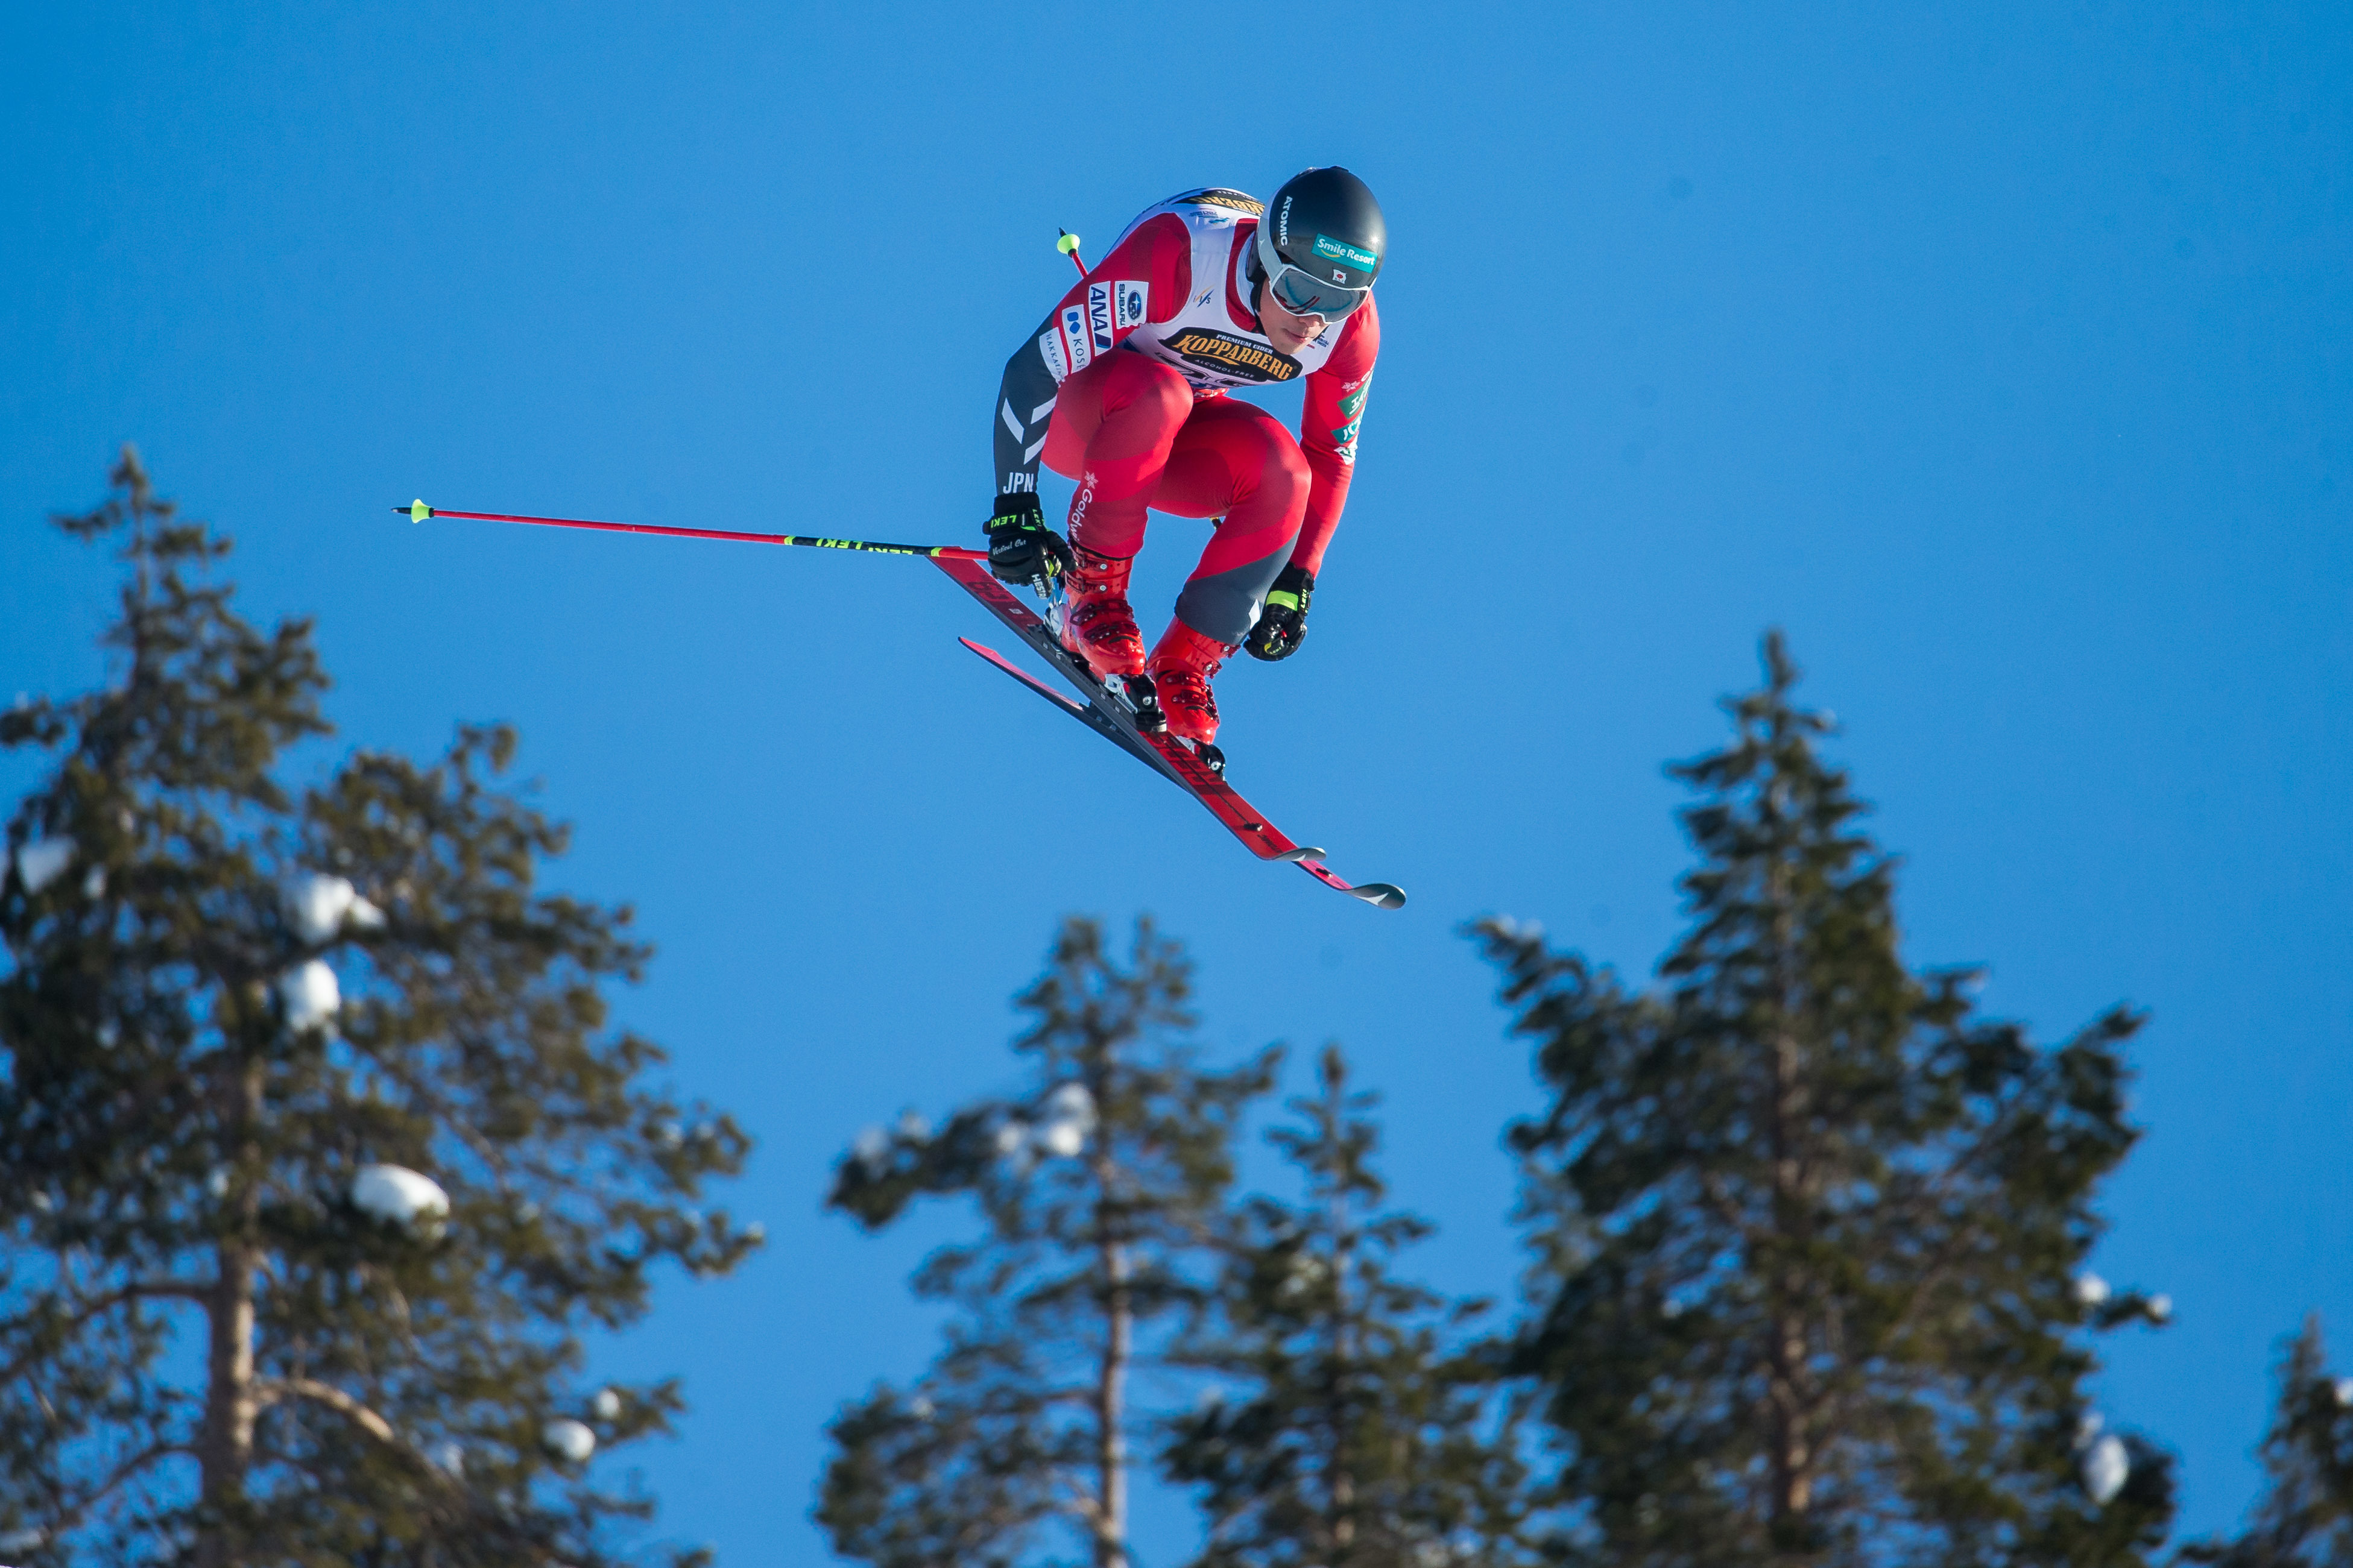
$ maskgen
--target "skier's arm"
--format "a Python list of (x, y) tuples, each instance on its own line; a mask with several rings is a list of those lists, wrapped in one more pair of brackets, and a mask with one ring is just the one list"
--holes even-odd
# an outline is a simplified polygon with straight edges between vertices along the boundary
[(992, 423), (997, 493), (1036, 492), (1039, 466), (1060, 381), (1086, 366), (1148, 321), (1166, 321), (1176, 314), (1190, 286), (1190, 240), (1183, 219), (1163, 213), (1130, 234), (1069, 291), (1007, 363)]
[(1346, 320), (1341, 342), (1324, 364), (1307, 377), (1300, 446), (1312, 475), (1311, 496), (1289, 563), (1312, 578), (1317, 572), (1344, 508), (1356, 458), (1357, 437), (1380, 341), (1377, 306), (1368, 299), (1363, 308)]

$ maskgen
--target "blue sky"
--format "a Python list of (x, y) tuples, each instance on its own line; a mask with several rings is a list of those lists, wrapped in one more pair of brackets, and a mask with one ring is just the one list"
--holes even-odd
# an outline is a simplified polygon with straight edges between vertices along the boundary
[[(1459, 921), (1505, 910), (1637, 974), (1673, 939), (1682, 846), (1661, 763), (1717, 742), (1716, 696), (1754, 682), (1758, 634), (1783, 626), (1894, 851), (1913, 962), (1989, 963), (1988, 1006), (2055, 1037), (2119, 1000), (2150, 1009), (2136, 1107), (2150, 1133), (2113, 1190), (2103, 1272), (2176, 1297), (2177, 1328), (2111, 1341), (2108, 1409), (2183, 1451), (2189, 1527), (2222, 1528), (2252, 1495), (2274, 1343), (2311, 1310), (2353, 1344), (2352, 1005), (2341, 979), (2353, 925), (2348, 504), (2353, 498), (2353, 22), (2342, 6), (1364, 6), (1292, 43), (1305, 16), (1101, 7), (11, 7), (0, 38), (0, 686), (60, 692), (94, 679), (109, 573), (42, 523), (99, 498), (116, 446), (135, 439), (163, 488), (236, 535), (248, 614), (317, 616), (343, 744), (437, 748), (458, 720), (512, 719), (548, 807), (578, 824), (565, 885), (636, 904), (662, 956), (624, 1009), (764, 1141), (737, 1203), (774, 1245), (735, 1280), (669, 1289), (651, 1325), (606, 1352), (617, 1373), (683, 1372), (696, 1407), (683, 1440), (646, 1456), (670, 1533), (745, 1564), (823, 1562), (807, 1511), (826, 1416), (874, 1376), (919, 1367), (934, 1342), (901, 1281), (947, 1217), (875, 1241), (818, 1212), (828, 1165), (860, 1124), (1003, 1083), (1011, 995), (1065, 911), (1155, 915), (1198, 954), (1207, 1038), (1221, 1051), (1341, 1038), (1390, 1100), (1398, 1195), (1442, 1223), (1421, 1270), (1449, 1289), (1508, 1291), (1515, 1264), (1498, 1128), (1537, 1100)], [(1241, 855), (1198, 808), (955, 646), (993, 626), (920, 563), (393, 519), (393, 503), (966, 542), (989, 504), (988, 411), (1001, 363), (1067, 280), (1057, 226), (1103, 245), (1145, 205), (1201, 183), (1259, 191), (1325, 161), (1362, 173), (1389, 214), (1383, 363), (1304, 654), (1221, 683), (1235, 782), (1345, 876), (1401, 881), (1412, 905), (1380, 914)], [(1138, 598), (1155, 629), (1201, 525), (1157, 520)], [(1146, 1562), (1168, 1563), (1184, 1536), (1165, 1507), (1145, 1526)]]

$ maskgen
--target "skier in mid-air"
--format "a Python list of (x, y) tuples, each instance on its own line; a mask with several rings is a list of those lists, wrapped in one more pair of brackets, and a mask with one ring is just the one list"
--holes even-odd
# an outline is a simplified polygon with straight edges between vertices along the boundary
[[(1317, 573), (1345, 503), (1380, 331), (1370, 292), (1386, 254), (1386, 222), (1369, 189), (1345, 168), (1309, 168), (1282, 186), (1270, 206), (1229, 188), (1198, 188), (1154, 206), (1136, 219), (1008, 363), (995, 418), (997, 502), (987, 526), (987, 549), (439, 509), (419, 499), (393, 510), (420, 523), (434, 516), (927, 558), (1082, 693), (1080, 701), (968, 637), (963, 645), (1190, 795), (1260, 861), (1292, 864), (1326, 886), (1380, 910), (1402, 909), (1407, 894), (1394, 883), (1345, 881), (1325, 863), (1325, 850), (1292, 839), (1228, 783), (1210, 681), (1238, 645), (1271, 661), (1298, 650)], [(1217, 521), (1213, 536), (1176, 601), (1173, 622), (1148, 656), (1126, 597), (1132, 561), (1143, 543), (1147, 510)], [(1302, 437), (1295, 440), (1271, 414), (1225, 395), (1305, 377)], [(1036, 489), (1039, 459), (1077, 481), (1065, 539), (1046, 526)], [(1035, 613), (1002, 584), (1050, 585), (1063, 582), (1060, 617)]]
[[(1170, 733), (1208, 746), (1219, 721), (1210, 682), (1237, 645), (1265, 660), (1286, 658), (1303, 640), (1310, 596), (1345, 501), (1380, 331), (1370, 291), (1386, 251), (1385, 220), (1370, 190), (1345, 168), (1307, 169), (1282, 186), (1270, 205), (1227, 188), (1196, 189), (1154, 206), (1137, 218), (1008, 363), (994, 419), (997, 508), (987, 527), (990, 571), (1009, 584), (1060, 574), (1067, 593), (1063, 643), (1103, 678), (1149, 675)], [(1148, 655), (1126, 595), (1133, 559), (1143, 544), (1147, 510), (1219, 521), (1163, 636)], [(1306, 376), (1302, 437), (1296, 441), (1271, 413), (1225, 395), (1237, 389), (1279, 384)], [(1068, 541), (1047, 527), (1036, 489), (1039, 459), (1079, 484), (1068, 514)]]

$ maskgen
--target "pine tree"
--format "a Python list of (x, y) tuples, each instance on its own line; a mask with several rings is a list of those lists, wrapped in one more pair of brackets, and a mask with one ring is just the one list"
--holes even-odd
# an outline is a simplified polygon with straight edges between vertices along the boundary
[(431, 765), (361, 750), (299, 793), (278, 778), (286, 748), (326, 734), (322, 669), (305, 621), (261, 631), (238, 617), (221, 574), (229, 542), (175, 516), (127, 447), (106, 504), (59, 524), (79, 539), (116, 542), (128, 566), (107, 684), (70, 700), (21, 702), (0, 721), (0, 744), (46, 752), (48, 771), (8, 821), (0, 928), (0, 1532), (18, 1563), (489, 1564), (619, 1562), (612, 1520), (647, 1516), (651, 1500), (592, 1480), (590, 1452), (668, 1429), (681, 1403), (674, 1384), (588, 1389), (580, 1331), (636, 1321), (663, 1259), (705, 1274), (733, 1268), (757, 1237), (691, 1205), (707, 1179), (736, 1171), (748, 1145), (735, 1124), (647, 1088), (662, 1053), (635, 1035), (605, 1033), (604, 984), (636, 978), (648, 956), (623, 911), (533, 890), (565, 831), (494, 784), (515, 748), (512, 731), (470, 728)]
[(1272, 1052), (1229, 1072), (1205, 1070), (1188, 1037), (1189, 965), (1144, 922), (1124, 967), (1107, 953), (1097, 924), (1074, 919), (1060, 928), (1048, 970), (1018, 1001), (1032, 1020), (1014, 1047), (1029, 1059), (1025, 1089), (960, 1108), (937, 1130), (911, 1110), (891, 1132), (870, 1128), (840, 1163), (829, 1203), (871, 1230), (890, 1225), (919, 1196), (958, 1194), (976, 1200), (985, 1229), (979, 1241), (939, 1249), (916, 1274), (916, 1294), (955, 1308), (945, 1348), (910, 1390), (881, 1385), (837, 1416), (817, 1515), (842, 1555), (894, 1568), (970, 1568), (1033, 1561), (1057, 1539), (1072, 1540), (1096, 1568), (1126, 1568), (1132, 1443), (1154, 1415), (1134, 1397), (1137, 1377), (1161, 1364), (1168, 1334), (1208, 1294), (1200, 1258), (1215, 1237), (1232, 1173), (1234, 1123), (1271, 1082)]
[(1350, 1089), (1345, 1056), (1333, 1045), (1319, 1059), (1317, 1094), (1288, 1102), (1298, 1121), (1269, 1134), (1305, 1182), (1302, 1205), (1259, 1195), (1240, 1207), (1229, 1243), (1213, 1328), (1184, 1358), (1219, 1377), (1216, 1397), (1170, 1424), (1162, 1468), (1170, 1480), (1197, 1489), (1210, 1527), (1198, 1568), (1379, 1568), (1512, 1562), (1521, 1472), (1508, 1429), (1495, 1432), (1491, 1368), (1449, 1344), (1487, 1305), (1452, 1303), (1392, 1272), (1398, 1253), (1430, 1234), (1425, 1221), (1381, 1207), (1386, 1186), (1371, 1163), (1380, 1135), (1369, 1114), (1377, 1096)]
[[(2034, 1047), (2018, 1026), (1974, 1016), (1967, 970), (1908, 973), (1899, 955), (1893, 864), (1853, 823), (1863, 808), (1814, 747), (1830, 721), (1792, 704), (1797, 673), (1776, 634), (1765, 643), (1766, 688), (1726, 703), (1736, 734), (1724, 750), (1671, 770), (1702, 796), (1682, 814), (1701, 861), (1682, 881), (1693, 923), (1643, 993), (1504, 919), (1478, 926), (1554, 1100), (1548, 1112), (1511, 1131), (1523, 1162), (1534, 1315), (1516, 1343), (1515, 1370), (1535, 1380), (1564, 1457), (1557, 1486), (1584, 1521), (1559, 1546), (1565, 1561), (1615, 1564), (2000, 1563), (2137, 1564), (2162, 1537), (2172, 1510), (2167, 1458), (2139, 1437), (2094, 1436), (2085, 1330), (2166, 1317), (2163, 1299), (2107, 1294), (2077, 1273), (2102, 1227), (2092, 1201), (2137, 1137), (2125, 1115), (2126, 1046), (2140, 1020), (2113, 1010), (2054, 1049)], [(2129, 1478), (2103, 1508), (2085, 1493), (2106, 1490), (2126, 1458)]]
[(2328, 1373), (2319, 1321), (2314, 1317), (2286, 1344), (2281, 1357), (2278, 1402), (2262, 1452), (2269, 1480), (2244, 1533), (2230, 1542), (2201, 1542), (2184, 1551), (2185, 1561), (2221, 1564), (2223, 1568), (2325, 1568), (2353, 1562), (2353, 1380)]

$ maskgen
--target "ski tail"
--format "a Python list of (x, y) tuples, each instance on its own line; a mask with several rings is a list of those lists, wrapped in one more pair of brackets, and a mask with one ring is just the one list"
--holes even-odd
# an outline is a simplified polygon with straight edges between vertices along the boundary
[(994, 649), (968, 638), (958, 638), (974, 653), (1117, 745), (1191, 795), (1260, 859), (1292, 862), (1323, 884), (1378, 909), (1403, 908), (1406, 892), (1390, 883), (1351, 884), (1324, 865), (1324, 850), (1295, 844), (1226, 782), (1221, 773), (1191, 747), (1165, 733), (1139, 730), (1134, 711), (1066, 650), (1042, 619), (976, 562), (934, 557), (935, 563), (1065, 678), (1087, 700), (1082, 704), (1029, 675)]

